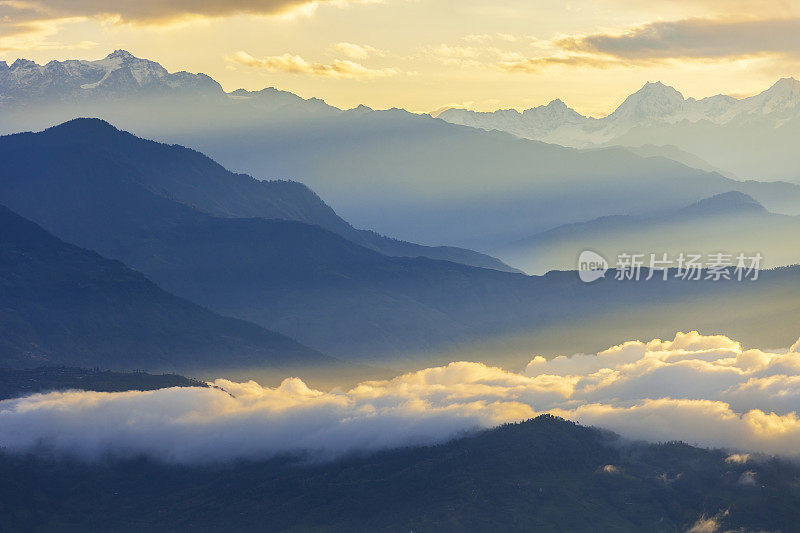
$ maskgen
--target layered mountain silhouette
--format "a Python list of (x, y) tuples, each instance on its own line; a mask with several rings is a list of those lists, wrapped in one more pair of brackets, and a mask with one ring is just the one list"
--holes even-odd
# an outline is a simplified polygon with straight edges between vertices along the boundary
[[(46, 131), (36, 142), (45, 149), (62, 147), (67, 143), (79, 150), (86, 145), (121, 164), (135, 170), (129, 177), (156, 195), (172, 199), (218, 217), (255, 217), (292, 220), (318, 225), (359, 244), (387, 255), (400, 256), (422, 256), (508, 271), (515, 271), (496, 259), (470, 250), (452, 247), (428, 247), (385, 237), (371, 231), (357, 230), (341, 218), (312, 191), (300, 183), (285, 180), (259, 181), (247, 175), (231, 173), (201, 153), (179, 146), (161, 144), (139, 138), (97, 119), (77, 119)], [(24, 135), (6, 140), (24, 147), (28, 138)]]
[[(740, 182), (662, 158), (642, 158), (626, 150), (580, 151), (456, 125), (401, 110), (374, 111), (362, 107), (347, 111), (274, 89), (225, 93), (220, 87), (197, 92), (188, 88), (202, 82), (178, 82), (170, 76), (202, 76), (161, 71), (154, 64), (119, 51), (98, 62), (56, 63), (41, 66), (22, 61), (3, 71), (0, 126), (6, 132), (38, 129), (79, 116), (99, 116), (135, 134), (199, 149), (227, 167), (261, 177), (296, 178), (321, 195), (351, 224), (426, 245), (454, 245), (486, 251), (559, 225), (584, 221), (609, 214), (644, 215), (654, 211), (670, 211), (710, 196), (736, 189), (750, 195), (774, 213), (799, 213), (800, 186), (783, 183)], [(795, 150), (785, 145), (797, 136), (781, 134), (791, 121), (764, 132), (757, 122), (748, 122), (747, 142), (730, 141), (704, 130), (702, 142), (729, 146), (735, 157), (769, 153), (773, 161), (794, 157)], [(614, 124), (642, 120), (651, 112), (662, 124), (678, 97), (666, 87), (650, 83), (643, 94), (631, 99), (615, 116)], [(393, 255), (417, 255), (466, 261), (453, 251), (409, 250), (362, 236), (361, 244)], [(719, 158), (685, 147), (684, 136), (672, 143), (636, 134), (637, 144), (671, 145), (705, 159), (711, 168), (732, 168)], [(539, 120), (578, 120), (562, 102), (533, 114)], [(765, 147), (754, 135), (768, 134), (769, 139), (780, 133), (784, 140)], [(39, 93), (33, 87), (67, 96), (27, 97)], [(470, 263), (488, 267), (487, 259), (470, 255)], [(766, 107), (778, 109), (779, 97), (765, 99)], [(104, 82), (115, 77), (129, 81), (123, 85)], [(736, 172), (744, 177), (762, 177), (759, 173)], [(711, 123), (701, 119), (693, 128)]]
[(254, 368), (288, 371), (317, 366), (333, 369), (344, 365), (285, 336), (244, 321), (223, 317), (197, 305), (167, 293), (136, 272), (117, 261), (106, 259), (93, 252), (63, 242), (32, 222), (0, 205), (0, 367), (29, 367), (45, 365), (75, 365), (104, 368), (197, 371)]
[(601, 253), (612, 265), (620, 253), (641, 253), (647, 263), (651, 253), (661, 259), (664, 253), (675, 259), (681, 253), (726, 253), (734, 256), (745, 252), (749, 258), (758, 253), (763, 256), (762, 268), (800, 264), (800, 252), (786, 243), (800, 242), (800, 217), (770, 213), (750, 196), (737, 191), (732, 191), (705, 199), (667, 214), (646, 216), (607, 216), (585, 222), (557, 227), (511, 244), (495, 251), (499, 256), (530, 273), (543, 273), (554, 269), (565, 270), (577, 268), (578, 255), (586, 249)]
[(517, 138), (501, 132), (486, 132), (396, 110), (300, 120), (281, 133), (271, 125), (242, 127), (248, 134), (242, 139), (231, 140), (211, 130), (197, 129), (184, 138), (227, 165), (299, 177), (331, 202), (351, 222), (417, 242), (455, 244), (484, 252), (555, 226), (588, 220), (609, 214), (644, 215), (654, 212), (667, 212), (714, 195), (737, 189), (750, 195), (774, 213), (799, 214), (800, 186), (781, 182), (736, 181), (715, 172), (696, 169), (665, 157), (641, 157), (619, 147), (602, 150), (578, 150)]
[[(663, 282), (582, 284), (573, 271), (535, 277), (426, 258), (390, 257), (357, 244), (319, 226), (297, 221), (215, 216), (172, 198), (159, 185), (162, 174), (169, 187), (169, 173), (137, 166), (131, 156), (111, 155), (99, 139), (89, 143), (77, 135), (58, 135), (48, 132), (0, 138), (4, 170), (0, 186), (0, 201), (65, 240), (120, 261), (142, 273), (169, 292), (223, 314), (251, 321), (330, 355), (399, 368), (453, 360), (448, 350), (458, 350), (461, 358), (470, 357), (468, 349), (483, 343), (496, 343), (481, 359), (494, 364), (525, 365), (533, 345), (543, 354), (597, 350), (625, 338), (651, 338), (689, 329), (726, 333), (745, 342), (793, 343), (797, 333), (791, 325), (800, 317), (798, 269), (775, 270), (753, 284)], [(100, 134), (130, 140), (100, 121), (82, 121), (82, 127), (95, 126)], [(176, 158), (162, 160), (162, 168), (182, 164), (182, 150), (175, 148)], [(752, 309), (767, 326), (753, 327), (753, 317), (734, 308)], [(197, 175), (189, 181), (200, 189), (207, 187), (205, 178)], [(729, 312), (708, 312), (724, 301)], [(700, 299), (688, 313), (685, 299)]]

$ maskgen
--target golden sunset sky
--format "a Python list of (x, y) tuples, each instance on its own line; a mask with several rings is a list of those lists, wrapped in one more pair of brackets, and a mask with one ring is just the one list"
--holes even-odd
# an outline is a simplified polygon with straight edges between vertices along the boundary
[(742, 96), (760, 92), (782, 77), (800, 75), (800, 1), (767, 0), (598, 0), (594, 1), (500, 0), (491, 3), (472, 0), (342, 0), (308, 2), (301, 0), (0, 0), (0, 59), (10, 63), (20, 57), (43, 63), (53, 59), (98, 59), (121, 47), (140, 57), (158, 61), (171, 71), (205, 72), (228, 89), (274, 86), (307, 97), (316, 96), (345, 109), (362, 103), (374, 108), (403, 107), (412, 111), (429, 112), (445, 106), (469, 107), (478, 110), (533, 107), (559, 97), (578, 111), (596, 116), (604, 116), (647, 81), (661, 80), (689, 96), (702, 97), (720, 93)]

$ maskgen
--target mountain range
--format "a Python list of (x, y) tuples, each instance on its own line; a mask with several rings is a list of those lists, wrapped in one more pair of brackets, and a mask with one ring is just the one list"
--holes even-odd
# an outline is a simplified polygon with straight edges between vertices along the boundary
[[(627, 97), (618, 108), (604, 118), (594, 118), (581, 115), (557, 99), (548, 104), (519, 112), (514, 109), (482, 112), (451, 108), (438, 113), (438, 117), (449, 122), (489, 130), (505, 131), (523, 138), (582, 148), (600, 145), (618, 145), (638, 147), (649, 143), (659, 145), (672, 144), (735, 174), (752, 178), (800, 180), (797, 161), (788, 149), (789, 139), (795, 137), (800, 127), (800, 81), (793, 78), (783, 78), (762, 93), (739, 99), (721, 94), (700, 99), (686, 98), (675, 89), (660, 82), (646, 83), (641, 89)], [(749, 146), (750, 150), (739, 151), (743, 146)]]
[[(147, 276), (162, 289), (219, 313), (245, 320), (295, 339), (304, 345), (342, 359), (401, 370), (451, 361), (454, 355), (517, 368), (528, 363), (533, 348), (543, 354), (596, 351), (624, 338), (651, 338), (689, 329), (725, 333), (751, 343), (794, 342), (800, 310), (800, 267), (764, 272), (757, 283), (668, 282), (618, 283), (610, 279), (584, 285), (573, 272), (553, 272), (541, 278), (422, 257), (392, 257), (363, 246), (319, 226), (295, 220), (268, 218), (273, 211), (265, 210), (263, 216), (216, 216), (176, 198), (214, 198), (217, 206), (234, 206), (239, 176), (228, 173), (205, 175), (217, 171), (214, 165), (203, 166), (183, 182), (174, 178), (192, 153), (181, 147), (144, 142), (99, 120), (80, 119), (40, 133), (0, 137), (0, 152), (5, 168), (0, 184), (0, 202), (62, 239), (117, 260)], [(753, 327), (753, 316), (745, 308), (770, 319), (765, 326)], [(277, 199), (282, 187), (274, 187), (270, 196)], [(687, 312), (686, 299), (697, 303)]]
[(762, 268), (800, 264), (800, 252), (785, 243), (800, 242), (800, 216), (790, 216), (771, 213), (751, 197), (736, 190), (705, 199), (669, 213), (657, 216), (630, 216), (622, 215), (602, 217), (585, 222), (560, 226), (508, 245), (493, 252), (499, 256), (533, 274), (541, 274), (553, 269), (568, 270), (577, 268), (578, 255), (585, 250), (592, 250), (603, 255), (612, 265), (621, 253), (641, 253), (647, 263), (651, 253), (660, 258), (665, 253), (674, 260), (681, 253), (699, 253), (705, 255), (717, 252), (731, 254), (746, 253), (749, 258), (758, 253), (763, 256)]
[(722, 94), (701, 99), (686, 98), (675, 89), (660, 82), (646, 83), (641, 89), (627, 97), (619, 107), (607, 116), (599, 119), (585, 116), (568, 107), (562, 100), (557, 99), (544, 106), (527, 109), (522, 112), (511, 109), (492, 112), (478, 112), (454, 108), (444, 110), (436, 115), (449, 122), (489, 129), (508, 131), (519, 136), (578, 147), (590, 145), (605, 144), (637, 127), (647, 127), (662, 123), (675, 124), (683, 121), (692, 122), (707, 121), (721, 125), (742, 121), (768, 117), (777, 123), (797, 116), (800, 111), (797, 107), (800, 102), (800, 81), (793, 78), (783, 78), (762, 93), (750, 97), (738, 99)]
[[(683, 146), (682, 142), (667, 143), (657, 139), (649, 144), (676, 146), (674, 150), (663, 149), (661, 155), (687, 152), (688, 156), (671, 160), (664, 157), (641, 157), (624, 149), (577, 150), (463, 126), (400, 110), (374, 111), (364, 107), (341, 111), (317, 99), (306, 99), (272, 88), (254, 92), (240, 90), (227, 93), (215, 85), (201, 83), (202, 75), (176, 74), (196, 81), (178, 83), (156, 64), (119, 50), (98, 62), (60, 62), (42, 66), (18, 61), (0, 73), (0, 127), (7, 132), (38, 130), (79, 116), (98, 116), (138, 135), (199, 149), (229, 168), (261, 178), (288, 178), (307, 184), (351, 224), (408, 241), (434, 246), (453, 245), (485, 252), (554, 227), (613, 214), (637, 216), (655, 212), (665, 213), (716, 194), (737, 190), (750, 195), (772, 212), (800, 214), (800, 185), (732, 180), (708, 169), (731, 167)], [(364, 234), (358, 243), (395, 255), (423, 255), (503, 268), (491, 259), (460, 251), (407, 249), (384, 240), (377, 244)], [(660, 106), (632, 103), (619, 116), (635, 116)], [(536, 116), (577, 118), (560, 104)], [(761, 153), (759, 143), (749, 139), (750, 147), (731, 145), (738, 154)], [(709, 164), (703, 170), (686, 166), (699, 156)], [(647, 92), (662, 93), (671, 102), (675, 95), (654, 85)], [(794, 150), (786, 147), (785, 153), (794, 158)], [(747, 132), (758, 130), (749, 122)], [(198, 84), (209, 90), (193, 90)]]

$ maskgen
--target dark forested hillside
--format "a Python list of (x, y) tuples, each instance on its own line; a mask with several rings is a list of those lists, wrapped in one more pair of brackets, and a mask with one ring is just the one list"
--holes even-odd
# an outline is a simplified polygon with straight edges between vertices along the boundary
[(118, 372), (103, 370), (68, 367), (38, 367), (30, 369), (22, 369), (0, 368), (0, 400), (24, 396), (29, 394), (68, 390), (79, 390), (103, 392), (118, 392), (132, 390), (142, 391), (173, 387), (207, 387), (205, 382), (174, 374), (155, 375), (144, 372)]
[(0, 520), (10, 530), (139, 531), (143, 530), (244, 531), (642, 531), (663, 532), (686, 531), (701, 519), (713, 520), (720, 530), (793, 531), (800, 517), (799, 469), (796, 464), (769, 458), (753, 458), (745, 464), (727, 461), (727, 453), (696, 448), (681, 443), (651, 444), (623, 442), (611, 434), (545, 415), (527, 422), (499, 427), (438, 446), (397, 450), (324, 464), (310, 465), (284, 459), (221, 465), (171, 466), (144, 459), (92, 462), (0, 455)]

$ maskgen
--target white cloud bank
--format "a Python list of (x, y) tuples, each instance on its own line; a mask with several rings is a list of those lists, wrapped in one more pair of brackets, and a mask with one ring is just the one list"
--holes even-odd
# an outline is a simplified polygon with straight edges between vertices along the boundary
[(562, 356), (548, 362), (537, 356), (520, 375), (477, 363), (460, 362), (407, 374), (388, 381), (365, 382), (348, 391), (323, 392), (310, 389), (300, 379), (286, 379), (277, 389), (217, 379), (215, 389), (177, 388), (148, 392), (100, 393), (75, 391), (34, 395), (0, 402), (0, 446), (18, 452), (43, 447), (54, 451), (88, 457), (109, 453), (122, 456), (142, 454), (169, 461), (185, 462), (267, 457), (303, 449), (327, 458), (346, 453), (444, 441), (466, 431), (524, 419), (548, 412), (586, 424), (609, 428), (628, 437), (659, 441), (678, 439), (697, 444), (794, 456), (800, 456), (800, 341), (787, 351), (743, 350), (740, 344), (724, 336), (677, 333), (675, 340), (631, 341), (593, 355)]

